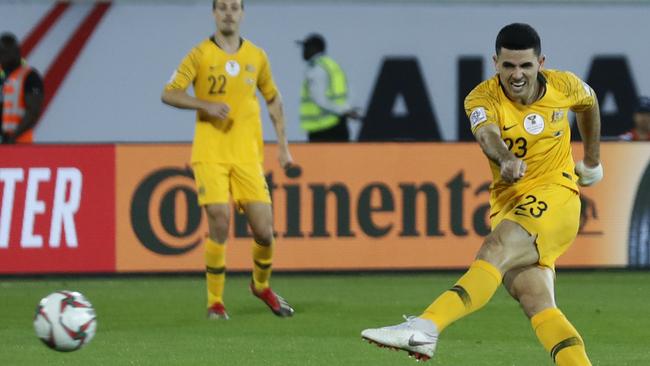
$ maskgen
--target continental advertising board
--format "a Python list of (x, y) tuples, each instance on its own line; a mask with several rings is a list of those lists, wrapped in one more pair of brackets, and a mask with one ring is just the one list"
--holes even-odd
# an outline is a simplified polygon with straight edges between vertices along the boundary
[[(273, 198), (277, 246), (273, 268), (286, 271), (463, 268), (470, 263), (483, 238), (489, 232), (488, 209), (488, 189), (490, 178), (487, 162), (476, 144), (395, 144), (294, 145), (291, 150), (299, 167), (285, 171), (277, 165), (275, 145), (266, 146), (265, 172)], [(155, 145), (147, 144), (110, 147), (38, 147), (1, 150), (0, 189), (2, 193), (2, 218), (0, 222), (0, 273), (85, 272), (141, 272), (202, 271), (203, 265), (202, 241), (207, 232), (207, 221), (197, 204), (189, 157), (189, 144)], [(601, 149), (606, 178), (596, 187), (583, 189), (582, 225), (576, 243), (558, 262), (559, 267), (621, 267), (644, 264), (637, 259), (647, 252), (648, 238), (643, 232), (643, 194), (650, 189), (647, 177), (650, 158), (650, 144), (607, 143)], [(234, 215), (228, 246), (228, 270), (247, 270), (251, 268), (250, 248), (251, 239), (244, 216)], [(581, 145), (574, 145), (576, 157), (581, 155)]]

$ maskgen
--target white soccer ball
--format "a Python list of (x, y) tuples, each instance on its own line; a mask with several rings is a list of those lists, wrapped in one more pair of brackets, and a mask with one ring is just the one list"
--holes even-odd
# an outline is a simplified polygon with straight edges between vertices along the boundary
[(95, 335), (97, 326), (96, 315), (91, 303), (80, 292), (68, 291), (57, 291), (47, 296), (40, 301), (36, 309), (33, 323), (37, 336), (49, 347), (55, 350), (66, 352), (77, 350), (90, 342)]

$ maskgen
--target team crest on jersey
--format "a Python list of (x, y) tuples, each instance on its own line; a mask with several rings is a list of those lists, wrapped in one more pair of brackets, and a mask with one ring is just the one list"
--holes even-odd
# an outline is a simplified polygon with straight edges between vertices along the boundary
[(524, 120), (524, 127), (527, 132), (533, 135), (537, 135), (541, 133), (544, 129), (544, 125), (545, 123), (543, 118), (540, 114), (533, 113), (526, 116)]
[(562, 110), (554, 110), (552, 116), (552, 123), (556, 123), (562, 120), (564, 116), (564, 111)]
[(256, 72), (255, 71), (255, 69), (254, 65), (251, 64), (247, 64), (245, 67), (245, 71), (252, 73)]
[(236, 76), (239, 74), (240, 70), (240, 66), (237, 61), (233, 60), (230, 60), (226, 62), (225, 69), (228, 74), (232, 76)]
[(482, 107), (477, 107), (471, 112), (470, 117), (471, 126), (474, 127), (483, 122), (487, 120), (486, 110)]

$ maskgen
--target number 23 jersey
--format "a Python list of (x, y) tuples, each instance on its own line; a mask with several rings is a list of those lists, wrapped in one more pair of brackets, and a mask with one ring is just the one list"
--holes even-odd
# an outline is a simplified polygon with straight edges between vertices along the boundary
[(499, 166), (495, 162), (489, 161), (493, 177), (493, 182), (490, 188), (491, 193), (490, 202), (492, 206), (520, 196), (532, 188), (544, 184), (558, 184), (578, 192), (570, 141), (570, 127), (568, 117), (568, 111), (580, 112), (591, 109), (596, 102), (595, 95), (592, 89), (575, 75), (569, 72), (554, 70), (544, 70), (539, 72), (539, 81), (545, 84), (546, 90), (542, 98), (530, 105), (522, 105), (509, 99), (500, 85), (498, 75), (481, 83), (469, 93), (465, 100), (464, 108), (470, 120), (473, 134), (484, 125), (493, 124), (499, 128), (502, 139), (508, 148), (518, 158), (526, 162), (527, 170), (524, 177), (515, 184), (508, 184), (501, 178)]
[(230, 107), (229, 117), (223, 120), (211, 118), (200, 111), (196, 112), (196, 125), (192, 150), (192, 162), (239, 163), (263, 162), (263, 142), (259, 103), (256, 93), (258, 89), (266, 101), (270, 101), (277, 96), (278, 92), (274, 82), (266, 53), (250, 41), (243, 39), (237, 52), (230, 54), (222, 50), (212, 37), (203, 41), (192, 49), (183, 60), (166, 86), (166, 90), (180, 89), (185, 90), (192, 84), (196, 98), (203, 100), (224, 103)]

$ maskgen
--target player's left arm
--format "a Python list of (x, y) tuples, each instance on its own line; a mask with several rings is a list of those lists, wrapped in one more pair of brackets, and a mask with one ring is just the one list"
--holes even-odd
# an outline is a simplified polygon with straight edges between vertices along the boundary
[(594, 91), (585, 83), (581, 82), (580, 93), (576, 93), (578, 102), (574, 109), (576, 116), (576, 120), (583, 143), (583, 159), (576, 164), (576, 174), (579, 176), (578, 183), (583, 186), (590, 186), (600, 181), (603, 177), (603, 169), (600, 160), (600, 140), (601, 126), (600, 113), (598, 101)]
[(286, 169), (293, 164), (293, 159), (289, 151), (288, 142), (285, 130), (285, 120), (283, 108), (282, 99), (278, 92), (274, 97), (267, 101), (267, 108), (276, 133), (279, 152), (278, 160), (281, 166)]
[(278, 157), (280, 165), (285, 169), (289, 167), (293, 164), (293, 159), (289, 151), (288, 143), (285, 130), (285, 120), (282, 99), (273, 79), (270, 65), (265, 52), (260, 49), (260, 71), (257, 82), (257, 86), (266, 101), (268, 111), (276, 133), (278, 146)]
[(576, 112), (576, 117), (580, 134), (583, 142), (584, 156), (584, 164), (588, 167), (594, 167), (600, 164), (600, 134), (601, 126), (599, 106), (597, 101), (595, 101), (594, 106), (588, 110), (580, 112)]
[(44, 100), (44, 91), (42, 79), (37, 72), (32, 70), (25, 80), (24, 95), (25, 109), (25, 113), (21, 121), (18, 125), (15, 131), (9, 139), (9, 142), (13, 142), (21, 135), (36, 125), (41, 113)]

